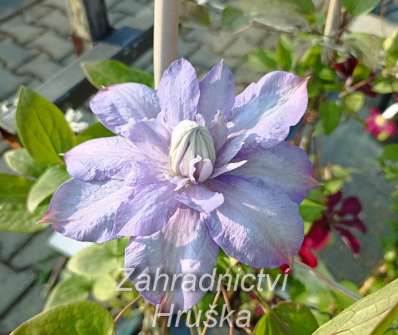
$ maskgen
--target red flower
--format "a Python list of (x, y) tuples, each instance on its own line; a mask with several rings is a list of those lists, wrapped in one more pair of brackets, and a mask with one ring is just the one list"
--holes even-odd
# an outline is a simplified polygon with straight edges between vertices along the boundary
[[(354, 86), (353, 79), (353, 74), (355, 69), (358, 64), (358, 59), (351, 57), (343, 62), (334, 64), (335, 69), (337, 74), (346, 81), (346, 86), (349, 87)], [(373, 97), (378, 94), (372, 90), (371, 81), (373, 81), (376, 76), (372, 73), (369, 77), (369, 82), (363, 85), (361, 85), (355, 90), (363, 93), (369, 96)]]
[(354, 255), (358, 255), (360, 250), (360, 244), (358, 240), (350, 230), (356, 229), (365, 234), (367, 229), (362, 220), (359, 218), (362, 208), (358, 198), (352, 196), (343, 198), (341, 191), (328, 197), (327, 202), (327, 206), (321, 218), (315, 221), (309, 231), (306, 235), (300, 250), (299, 254), (303, 262), (313, 268), (317, 266), (317, 258), (314, 252), (323, 249), (329, 242), (332, 231), (335, 231), (350, 248)]
[(383, 116), (379, 109), (375, 107), (371, 109), (371, 114), (366, 120), (366, 128), (369, 133), (379, 141), (383, 141), (395, 135), (397, 131), (397, 126), (393, 120), (387, 119)]

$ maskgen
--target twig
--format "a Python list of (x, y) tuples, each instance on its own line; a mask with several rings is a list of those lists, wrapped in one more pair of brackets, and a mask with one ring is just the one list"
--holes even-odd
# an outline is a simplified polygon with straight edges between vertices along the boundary
[(344, 97), (351, 93), (368, 84), (375, 79), (373, 78), (375, 77), (371, 76), (366, 79), (360, 81), (353, 85), (349, 87), (348, 86), (348, 90), (341, 92), (339, 95), (340, 98)]
[[(215, 306), (216, 305), (221, 294), (221, 290), (218, 290), (218, 291), (215, 297), (214, 298), (211, 306)], [(205, 335), (207, 330), (208, 325), (207, 327), (208, 318), (206, 318), (206, 320), (204, 324), (204, 327), (202, 331), (201, 335)]]
[(63, 269), (67, 259), (66, 257), (62, 256), (58, 262), (57, 263), (55, 267), (52, 271), (49, 279), (46, 285), (46, 298), (58, 280), (60, 274)]
[(139, 296), (133, 300), (126, 305), (115, 317), (114, 319), (114, 323), (116, 323), (122, 316), (127, 310), (128, 309), (134, 305), (140, 298)]
[[(193, 309), (195, 316), (195, 320), (198, 325), (197, 330), (197, 334), (200, 335), (202, 331), (200, 324), (200, 319), (198, 324), (199, 314), (197, 310), (197, 306), (196, 305)], [(191, 326), (190, 329), (191, 331)]]
[(162, 335), (167, 335), (168, 333), (167, 326), (167, 322), (168, 320), (165, 316), (162, 320)]
[[(227, 292), (226, 292), (225, 288), (221, 285), (221, 291), (223, 295), (223, 298), (225, 302), (227, 309), (228, 313), (231, 315), (232, 315), (232, 311), (230, 303)], [(231, 324), (230, 322), (229, 327), (229, 335), (235, 335), (235, 331), (233, 323)]]

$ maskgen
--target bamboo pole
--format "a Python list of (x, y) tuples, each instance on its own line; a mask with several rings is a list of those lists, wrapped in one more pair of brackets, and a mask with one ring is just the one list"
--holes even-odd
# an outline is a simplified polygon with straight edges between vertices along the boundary
[(157, 87), (160, 81), (161, 75), (171, 62), (177, 58), (177, 52), (179, 13), (179, 0), (155, 0), (154, 25), (154, 71), (155, 87)]
[(333, 38), (336, 34), (340, 25), (341, 11), (341, 7), (340, 0), (330, 0), (326, 19), (324, 32), (324, 36), (327, 38)]

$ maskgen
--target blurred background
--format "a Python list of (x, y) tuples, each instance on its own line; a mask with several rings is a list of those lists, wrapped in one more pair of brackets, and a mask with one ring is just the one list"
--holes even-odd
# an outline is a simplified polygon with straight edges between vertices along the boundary
[[(63, 71), (70, 69), (85, 52), (89, 52), (96, 44), (85, 41), (71, 34), (71, 25), (68, 17), (67, 0), (0, 0), (0, 125), (3, 129), (0, 139), (0, 155), (13, 147), (15, 98), (19, 86), (24, 85), (42, 92), (48, 92), (48, 84)], [(375, 159), (381, 153), (381, 146), (355, 125), (342, 125), (324, 144), (322, 156), (323, 163), (339, 164), (356, 169), (362, 167), (361, 173), (354, 173), (344, 191), (360, 196), (364, 209), (364, 221), (371, 223), (368, 234), (361, 236), (361, 242), (365, 246), (358, 260), (345, 252), (345, 246), (337, 240), (321, 253), (337, 279), (344, 278), (360, 283), (383, 255), (379, 237), (387, 234), (386, 221), (393, 217), (387, 205), (392, 189), (378, 172)], [(280, 26), (265, 24), (259, 20), (253, 24), (238, 23), (239, 15), (223, 16), (219, 13), (229, 1), (217, 1), (205, 11), (188, 0), (182, 12), (183, 20), (180, 34), (179, 55), (190, 60), (201, 75), (222, 57), (234, 71), (239, 92), (249, 83), (257, 80), (262, 74), (247, 55), (260, 48), (273, 49), (278, 42), (281, 32), (290, 33), (282, 21), (278, 21)], [(66, 256), (48, 243), (52, 232), (50, 228), (29, 233), (0, 232), (0, 334), (6, 334), (20, 323), (41, 311), (47, 294), (66, 262)], [(153, 26), (153, 0), (105, 0), (110, 24), (116, 30), (126, 26), (145, 32)], [(371, 13), (353, 20), (350, 30), (357, 32), (366, 32), (382, 37), (389, 36), (398, 26), (398, 5), (396, 1), (381, 1), (380, 5)], [(78, 133), (94, 122), (85, 100), (78, 105), (65, 102), (62, 106), (73, 129)], [(137, 56), (131, 57), (129, 64), (151, 73), (153, 53), (150, 47)], [(367, 101), (364, 109), (384, 103), (379, 99)], [(9, 172), (2, 157), (0, 161), (0, 172)], [(321, 9), (324, 1), (315, 1)], [(298, 20), (297, 25), (300, 30), (302, 22)], [(345, 140), (348, 136), (352, 139), (348, 144)], [(150, 39), (150, 34), (144, 38)]]

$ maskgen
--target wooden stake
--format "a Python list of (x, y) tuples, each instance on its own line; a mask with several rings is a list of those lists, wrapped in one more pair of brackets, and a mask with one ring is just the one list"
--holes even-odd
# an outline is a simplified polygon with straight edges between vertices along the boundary
[(179, 6), (179, 0), (155, 0), (154, 25), (154, 67), (155, 87), (157, 87), (163, 72), (173, 60), (177, 59), (177, 52), (179, 13), (178, 14)]
[(332, 38), (335, 36), (340, 25), (341, 11), (341, 7), (340, 0), (330, 0), (326, 20), (324, 32), (324, 36), (327, 38)]

